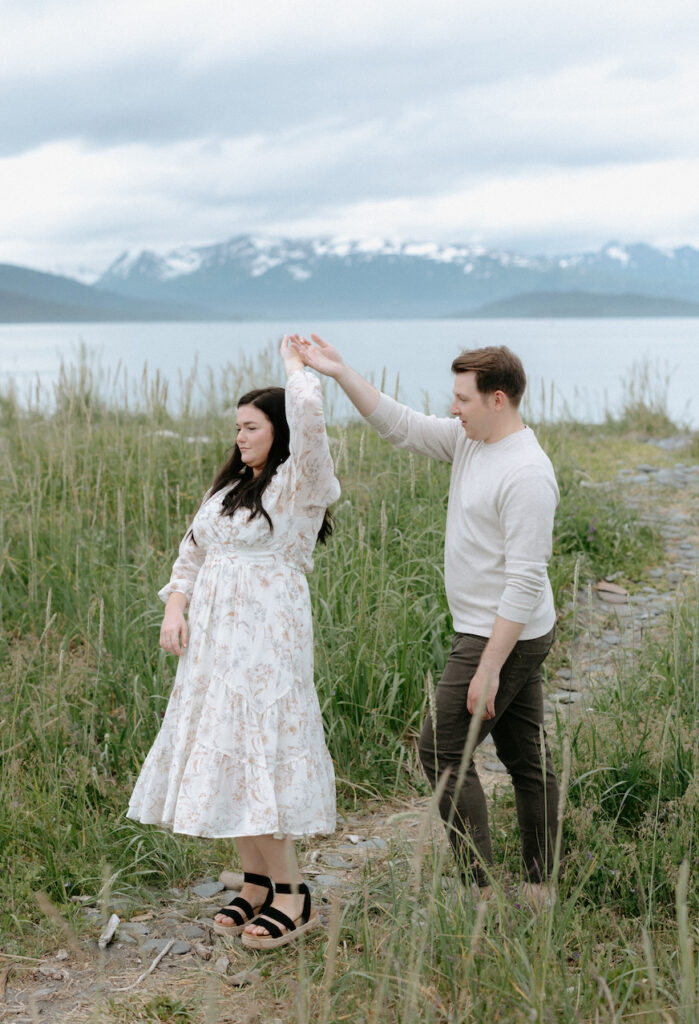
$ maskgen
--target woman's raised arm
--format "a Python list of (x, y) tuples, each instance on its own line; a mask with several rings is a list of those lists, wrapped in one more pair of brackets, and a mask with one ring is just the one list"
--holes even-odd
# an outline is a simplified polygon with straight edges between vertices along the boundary
[(365, 417), (374, 412), (379, 402), (380, 392), (356, 371), (346, 363), (336, 348), (316, 335), (312, 334), (313, 345), (310, 341), (297, 335), (290, 338), (290, 343), (305, 364), (323, 375), (331, 377), (337, 382), (361, 415)]

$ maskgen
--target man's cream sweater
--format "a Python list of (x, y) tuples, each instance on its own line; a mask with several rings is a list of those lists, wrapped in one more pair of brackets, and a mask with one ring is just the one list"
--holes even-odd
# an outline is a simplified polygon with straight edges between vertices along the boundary
[(555, 609), (546, 567), (551, 556), (553, 521), (559, 495), (553, 467), (530, 429), (526, 427), (493, 444), (468, 440), (459, 420), (433, 417), (415, 412), (382, 393), (378, 406), (366, 421), (394, 446), (452, 463), (444, 554), (446, 592), (455, 631), (490, 637), (496, 615), (525, 625), (520, 640), (532, 639), (546, 634), (555, 623)]

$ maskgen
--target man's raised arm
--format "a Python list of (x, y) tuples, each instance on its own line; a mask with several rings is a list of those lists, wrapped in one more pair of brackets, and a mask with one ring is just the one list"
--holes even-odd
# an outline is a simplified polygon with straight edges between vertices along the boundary
[(305, 364), (323, 374), (332, 377), (340, 386), (359, 412), (382, 437), (394, 446), (443, 461), (451, 461), (460, 428), (459, 420), (438, 418), (419, 413), (381, 393), (358, 373), (346, 364), (338, 351), (332, 346), (315, 335), (311, 335), (315, 344), (295, 335), (291, 342), (301, 356)]
[(361, 415), (367, 417), (377, 409), (381, 393), (356, 371), (345, 363), (337, 349), (313, 333), (314, 346), (307, 340), (296, 335), (292, 337), (291, 344), (301, 356), (305, 364), (322, 374), (333, 378), (342, 389)]

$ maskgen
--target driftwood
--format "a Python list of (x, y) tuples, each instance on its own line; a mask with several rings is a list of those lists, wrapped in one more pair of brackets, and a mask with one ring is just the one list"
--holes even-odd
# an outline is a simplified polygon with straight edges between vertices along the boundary
[(154, 971), (160, 962), (169, 951), (174, 944), (175, 940), (171, 939), (165, 947), (158, 954), (153, 961), (148, 969), (142, 973), (136, 981), (125, 987), (116, 988), (112, 991), (119, 992), (126, 992), (135, 988), (147, 977)]

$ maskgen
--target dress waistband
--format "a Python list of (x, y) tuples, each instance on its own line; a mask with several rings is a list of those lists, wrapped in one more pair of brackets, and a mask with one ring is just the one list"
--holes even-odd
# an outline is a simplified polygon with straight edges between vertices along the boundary
[(280, 552), (259, 550), (252, 550), (248, 551), (237, 549), (233, 549), (225, 545), (214, 545), (207, 550), (207, 558), (221, 558), (228, 561), (246, 564), (270, 564), (291, 569), (298, 572), (305, 572), (302, 568), (283, 558)]

